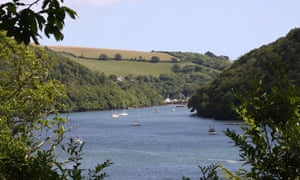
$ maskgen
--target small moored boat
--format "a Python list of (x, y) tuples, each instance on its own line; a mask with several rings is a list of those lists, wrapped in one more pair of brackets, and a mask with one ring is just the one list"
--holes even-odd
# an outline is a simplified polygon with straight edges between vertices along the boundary
[(159, 113), (161, 111), (159, 109), (155, 108), (154, 110), (153, 108), (153, 113)]
[(140, 126), (141, 125), (139, 121), (133, 121), (131, 124), (131, 126)]
[(74, 140), (75, 144), (79, 144), (79, 145), (83, 144), (83, 140), (80, 138), (78, 137)]
[(119, 118), (121, 116), (119, 114), (115, 114), (115, 113), (110, 116), (113, 118)]
[(119, 116), (127, 116), (129, 114), (125, 112), (121, 112), (120, 114), (119, 112)]
[(214, 118), (213, 116), (212, 120), (212, 124), (211, 124), (209, 129), (208, 132), (209, 135), (216, 135), (217, 133), (216, 128), (215, 130)]
[(208, 131), (208, 134), (211, 135), (216, 135), (217, 133), (217, 132), (214, 128), (210, 128)]

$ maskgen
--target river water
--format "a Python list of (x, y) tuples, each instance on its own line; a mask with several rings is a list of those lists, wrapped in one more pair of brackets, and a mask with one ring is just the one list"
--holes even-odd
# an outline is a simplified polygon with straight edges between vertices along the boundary
[[(230, 170), (237, 170), (243, 164), (239, 161), (238, 150), (233, 145), (228, 137), (224, 135), (223, 131), (229, 128), (239, 131), (239, 126), (233, 126), (225, 125), (225, 121), (215, 121), (214, 124), (217, 131), (217, 135), (208, 135), (208, 130), (212, 123), (212, 120), (199, 118), (192, 115), (186, 107), (174, 108), (174, 106), (158, 106), (159, 113), (153, 113), (154, 107), (142, 108), (127, 110), (129, 116), (123, 116), (119, 118), (111, 118), (112, 111), (101, 111), (72, 113), (69, 115), (70, 123), (75, 130), (71, 132), (72, 136), (80, 137), (85, 143), (83, 161), (83, 167), (88, 168), (93, 168), (97, 163), (101, 163), (108, 159), (114, 163), (104, 171), (109, 174), (108, 180), (173, 180), (180, 179), (184, 176), (194, 179), (199, 179), (200, 175), (198, 165), (208, 165), (214, 163), (220, 163)], [(132, 126), (131, 124), (134, 120), (138, 120), (142, 126)]]

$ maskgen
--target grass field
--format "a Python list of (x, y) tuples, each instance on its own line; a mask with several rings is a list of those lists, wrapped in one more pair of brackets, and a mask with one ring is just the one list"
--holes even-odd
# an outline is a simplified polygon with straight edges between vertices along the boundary
[(123, 50), (112, 49), (94, 48), (80, 47), (72, 46), (48, 46), (48, 48), (60, 52), (65, 52), (70, 53), (78, 57), (94, 58), (97, 59), (101, 54), (105, 54), (106, 55), (110, 58), (114, 58), (116, 54), (120, 54), (122, 57), (122, 59), (133, 59), (140, 60), (142, 59), (147, 60), (151, 60), (151, 56), (156, 56), (160, 58), (160, 61), (171, 61), (172, 57), (173, 59), (174, 57), (165, 53), (155, 52), (145, 52), (141, 51)]
[(102, 72), (106, 74), (106, 75), (110, 75), (112, 74), (120, 76), (126, 76), (132, 74), (133, 76), (144, 75), (151, 75), (157, 77), (161, 74), (170, 74), (171, 72), (171, 68), (173, 65), (173, 63), (152, 63), (146, 62), (124, 61), (112, 61), (114, 60), (106, 61), (95, 60), (80, 58), (73, 57), (71, 56), (67, 56), (71, 59), (85, 66), (94, 71), (98, 72)]
[[(64, 52), (63, 55), (85, 66), (93, 71), (104, 73), (107, 75), (111, 75), (126, 76), (131, 75), (135, 76), (144, 75), (151, 75), (157, 77), (161, 74), (172, 74), (171, 68), (175, 65), (169, 61), (174, 57), (165, 53), (151, 52), (132, 51), (124, 50), (102, 49), (96, 48), (74, 47), (68, 46), (49, 46), (48, 48), (58, 52)], [(125, 60), (98, 60), (98, 58), (101, 53), (103, 53), (109, 56), (114, 57), (116, 53), (120, 53), (123, 59), (135, 59), (131, 57), (138, 57), (137, 60), (141, 57), (151, 59), (152, 56), (157, 56), (160, 58), (160, 62), (156, 63), (144, 62)], [(212, 72), (209, 71), (217, 71), (201, 65), (198, 65), (202, 67), (204, 74)], [(190, 62), (179, 62), (178, 65), (182, 67), (186, 65), (196, 65)], [(168, 60), (162, 61), (163, 58)], [(72, 55), (68, 54), (71, 53)]]

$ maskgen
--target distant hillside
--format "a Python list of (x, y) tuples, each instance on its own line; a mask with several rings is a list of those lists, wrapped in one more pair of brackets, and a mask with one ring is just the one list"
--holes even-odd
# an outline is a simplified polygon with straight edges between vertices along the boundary
[[(67, 110), (76, 111), (82, 111), (108, 109), (122, 108), (124, 103), (126, 107), (149, 106), (158, 105), (162, 103), (164, 99), (168, 97), (172, 99), (180, 99), (184, 100), (192, 94), (200, 86), (213, 80), (222, 70), (217, 67), (209, 66), (210, 60), (200, 63), (194, 63), (200, 59), (195, 56), (193, 62), (169, 61), (154, 61), (148, 62), (122, 59), (118, 60), (106, 60), (78, 57), (68, 53), (58, 52), (46, 47), (44, 47), (49, 56), (41, 60), (47, 62), (52, 58), (54, 65), (47, 74), (47, 78), (59, 80), (64, 84), (67, 94), (67, 98), (58, 100), (66, 104)], [(92, 70), (91, 66), (103, 67), (102, 62), (112, 63), (104, 67), (111, 74), (104, 74), (102, 70)], [(123, 77), (118, 76), (121, 70), (113, 68), (121, 65), (121, 66), (128, 68)], [(156, 69), (155, 76), (151, 73), (145, 74), (149, 68)], [(3, 35), (3, 46), (7, 46), (5, 38), (10, 39)], [(87, 61), (92, 61), (92, 65), (84, 65)], [(228, 60), (220, 58), (220, 62), (225, 61), (230, 65)], [(38, 46), (29, 46), (29, 48), (42, 48)], [(160, 52), (162, 54), (170, 56), (169, 54)], [(13, 58), (15, 55), (10, 56), (6, 58)], [(135, 76), (133, 73), (140, 71)], [(40, 58), (41, 54), (35, 54)], [(8, 70), (2, 67), (3, 71)], [(131, 63), (126, 65), (121, 63)]]
[(107, 61), (93, 59), (81, 58), (68, 55), (63, 55), (66, 57), (82, 65), (83, 65), (93, 71), (97, 72), (106, 73), (104, 74), (108, 76), (111, 75), (123, 76), (124, 77), (130, 75), (136, 76), (143, 75), (151, 75), (157, 77), (161, 74), (167, 73), (167, 74), (171, 73), (171, 69), (173, 65), (172, 63), (148, 63), (137, 61), (121, 61), (105, 60)]
[[(151, 75), (157, 77), (161, 74), (171, 74), (173, 65), (175, 63), (182, 68), (185, 67), (185, 68), (189, 67), (189, 71), (194, 71), (190, 66), (196, 67), (196, 71), (201, 73), (205, 76), (209, 76), (213, 79), (222, 71), (230, 66), (232, 64), (226, 56), (217, 56), (212, 53), (205, 53), (205, 54), (185, 52), (167, 52), (163, 51), (157, 52), (144, 52), (138, 51), (116, 50), (109, 49), (89, 48), (81, 47), (51, 46), (48, 49), (54, 50), (71, 59), (85, 66), (94, 71), (104, 73), (107, 75), (115, 75), (124, 76), (131, 75), (135, 76), (144, 75)], [(110, 58), (106, 59), (100, 59), (101, 54), (106, 54)], [(152, 61), (152, 57), (158, 57), (160, 61)], [(120, 59), (116, 59), (115, 54), (119, 54)], [(139, 57), (137, 59), (132, 57)], [(158, 63), (163, 62), (165, 63)]]
[(49, 77), (51, 79), (56, 79), (60, 81), (65, 85), (68, 97), (62, 101), (66, 104), (68, 109), (74, 111), (79, 111), (98, 110), (122, 108), (125, 103), (125, 107), (151, 106), (161, 104), (163, 99), (159, 93), (146, 84), (140, 84), (130, 81), (129, 85), (125, 81), (121, 84), (114, 80), (109, 78), (103, 74), (92, 71), (86, 67), (79, 64), (65, 57), (58, 53), (48, 50), (49, 57), (55, 61), (54, 65), (50, 72)]
[(236, 61), (235, 61), (230, 68), (222, 72), (219, 77), (214, 80), (210, 85), (200, 88), (191, 98), (188, 105), (191, 109), (197, 111), (198, 116), (213, 117), (220, 119), (235, 119), (237, 114), (230, 108), (231, 103), (234, 103), (238, 100), (233, 96), (231, 91), (240, 92), (250, 88), (250, 82), (255, 76), (260, 77), (265, 76), (268, 81), (266, 83), (272, 84), (273, 76), (271, 72), (271, 67), (277, 67), (284, 62), (289, 65), (287, 71), (289, 78), (292, 79), (295, 84), (300, 85), (300, 75), (299, 71), (300, 67), (300, 29), (293, 29), (288, 33), (286, 37), (279, 38), (277, 41), (253, 50), (241, 57)]
[[(176, 99), (187, 98), (200, 87), (214, 80), (222, 71), (230, 66), (231, 62), (225, 56), (216, 56), (212, 53), (206, 53), (205, 55), (198, 53), (166, 52), (156, 52), (173, 58), (173, 61), (162, 61), (154, 62), (133, 60), (115, 59), (101, 59), (76, 56), (70, 52), (55, 51), (57, 55), (58, 55), (64, 59), (61, 63), (66, 64), (80, 64), (89, 69), (82, 71), (76, 71), (77, 75), (71, 74), (70, 70), (63, 70), (60, 75), (65, 77), (60, 79), (63, 81), (72, 77), (81, 76), (81, 74), (87, 74), (91, 70), (97, 74), (101, 74), (108, 80), (122, 89), (126, 90), (132, 88), (131, 91), (139, 91), (139, 88), (145, 87), (144, 92), (149, 88), (161, 96), (161, 101), (166, 98)], [(149, 103), (139, 103), (144, 105), (158, 103), (159, 101), (156, 97)], [(85, 87), (81, 85), (74, 86), (77, 92)], [(158, 97), (149, 94), (145, 95), (148, 96)], [(103, 95), (108, 92), (102, 92)], [(50, 51), (54, 51), (51, 47)], [(90, 48), (82, 48), (86, 50)], [(88, 78), (85, 82), (89, 82)], [(69, 67), (74, 68), (79, 69), (76, 67)], [(99, 86), (98, 88), (103, 88)]]
[(175, 60), (174, 57), (168, 54), (159, 52), (153, 52), (155, 51), (149, 52), (138, 51), (128, 50), (109, 49), (99, 48), (79, 47), (71, 46), (49, 46), (47, 47), (58, 52), (62, 52), (70, 54), (76, 57), (78, 57), (90, 59), (99, 59), (101, 55), (106, 55), (108, 59), (116, 59), (116, 57), (125, 60), (143, 61), (147, 61), (151, 60), (151, 58), (155, 56), (159, 58), (160, 61), (170, 61)]
[(201, 65), (205, 67), (222, 71), (231, 65), (231, 62), (230, 62), (228, 57), (226, 56), (220, 55), (222, 56), (218, 56), (213, 53), (208, 51), (204, 54), (189, 52), (164, 52), (180, 60), (180, 62), (191, 62), (195, 64)]

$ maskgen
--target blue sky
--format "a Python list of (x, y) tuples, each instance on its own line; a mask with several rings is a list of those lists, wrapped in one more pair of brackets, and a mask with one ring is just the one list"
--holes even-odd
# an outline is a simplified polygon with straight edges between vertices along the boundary
[(288, 33), (293, 28), (300, 26), (300, 0), (65, 0), (67, 5), (77, 11), (78, 17), (75, 21), (70, 19), (67, 20), (64, 32), (65, 37), (63, 41), (57, 42), (53, 39), (42, 38), (41, 45), (55, 45), (78, 46), (132, 50), (149, 51), (153, 50), (160, 51), (171, 51), (194, 52), (204, 53), (209, 50), (217, 55), (227, 55), (233, 60), (253, 49), (272, 42)]

